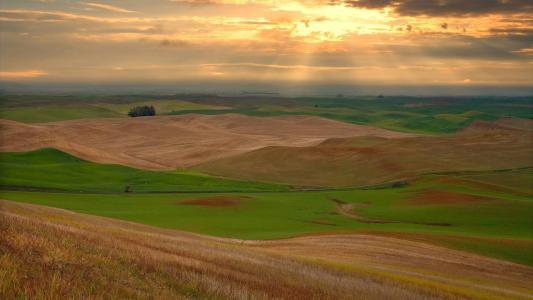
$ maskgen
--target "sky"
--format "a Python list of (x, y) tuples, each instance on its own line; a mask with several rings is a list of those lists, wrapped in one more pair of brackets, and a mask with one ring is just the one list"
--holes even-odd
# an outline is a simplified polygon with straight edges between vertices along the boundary
[(1, 0), (0, 5), (0, 81), (31, 83), (152, 83), (179, 82), (199, 85), (203, 82), (250, 82), (274, 84), (404, 85), (448, 85), (533, 86), (533, 0), (261, 0), (257, 1), (235, 0), (156, 0), (144, 1), (122, 0), (105, 1), (99, 0), (80, 1), (60, 0)]

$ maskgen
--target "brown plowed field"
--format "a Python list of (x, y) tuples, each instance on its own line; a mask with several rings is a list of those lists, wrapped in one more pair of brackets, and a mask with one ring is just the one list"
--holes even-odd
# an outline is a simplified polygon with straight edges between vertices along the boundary
[(235, 114), (213, 115), (190, 115), (135, 118), (103, 119), (88, 119), (28, 125), (6, 120), (0, 120), (0, 151), (27, 151), (45, 147), (53, 147), (87, 160), (102, 163), (116, 163), (146, 169), (167, 170), (194, 165), (243, 153), (269, 146), (284, 146), (295, 147), (316, 145), (328, 138), (342, 137), (373, 136), (392, 138), (406, 137), (411, 135), (367, 126), (344, 123), (315, 117), (301, 116), (266, 117), (253, 117)]
[(181, 205), (192, 205), (208, 207), (237, 207), (244, 201), (251, 199), (251, 197), (245, 196), (212, 196), (214, 197), (199, 198), (186, 201), (178, 203)]
[(408, 201), (409, 204), (418, 205), (427, 205), (440, 204), (444, 205), (449, 204), (458, 204), (478, 202), (482, 202), (499, 201), (485, 197), (460, 193), (444, 191), (426, 190), (416, 192), (416, 196), (412, 199)]

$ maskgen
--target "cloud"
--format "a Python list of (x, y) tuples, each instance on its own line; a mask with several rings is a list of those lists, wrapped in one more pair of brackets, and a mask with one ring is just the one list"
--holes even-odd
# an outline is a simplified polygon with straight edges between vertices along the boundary
[(134, 11), (119, 7), (106, 4), (95, 3), (91, 2), (86, 2), (88, 3), (83, 3), (87, 6), (94, 8), (106, 10), (111, 12), (120, 13), (135, 13), (135, 11)]
[(529, 47), (530, 43), (526, 40), (515, 39), (511, 36), (504, 35), (498, 36), (492, 36), (481, 38), (449, 34), (435, 34), (413, 39), (408, 43), (402, 44), (389, 44), (383, 43), (376, 48), (379, 50), (388, 50), (397, 56), (407, 58), (411, 57), (428, 58), (438, 60), (436, 61), (451, 60), (488, 61), (515, 61), (528, 59), (516, 51)]
[(334, 66), (325, 66), (303, 65), (290, 65), (272, 64), (250, 63), (214, 63), (212, 64), (202, 64), (203, 67), (216, 68), (240, 68), (263, 69), (288, 70), (297, 70), (320, 71), (329, 71), (333, 72), (340, 71), (350, 71), (362, 69), (366, 67), (352, 66), (344, 66), (340, 67)]
[(32, 78), (41, 77), (46, 75), (49, 74), (45, 72), (40, 70), (26, 70), (22, 71), (0, 71), (0, 79), (4, 80), (23, 79), (30, 79)]
[(533, 56), (533, 48), (525, 48), (521, 49), (513, 51), (515, 53), (526, 55), (528, 55)]
[(217, 3), (217, 2), (209, 0), (168, 0), (171, 2), (179, 4), (184, 4), (192, 6), (205, 6), (216, 5)]
[(15, 9), (0, 9), (0, 21), (25, 22), (56, 22), (74, 20), (79, 20), (99, 22), (104, 22), (108, 20), (108, 19), (90, 16), (58, 11), (41, 11), (37, 10)]
[(341, 4), (351, 7), (373, 9), (381, 9), (387, 7), (393, 8), (395, 12), (401, 15), (412, 16), (424, 15), (431, 16), (461, 16), (472, 15), (495, 14), (505, 14), (512, 13), (516, 14), (533, 13), (533, 2), (530, 0), (470, 0), (466, 1), (462, 0), (333, 0), (331, 3), (336, 5)]
[(491, 33), (496, 34), (515, 35), (519, 35), (528, 36), (532, 38), (533, 38), (533, 29), (531, 28), (491, 28), (490, 31)]
[(176, 40), (164, 39), (160, 41), (159, 46), (169, 48), (176, 48), (185, 47), (189, 45), (190, 44), (186, 41), (180, 40)]
[(343, 3), (347, 5), (348, 6), (371, 9), (380, 9), (391, 5), (396, 1), (390, 0), (353, 0), (339, 1), (335, 0), (331, 2), (334, 4)]

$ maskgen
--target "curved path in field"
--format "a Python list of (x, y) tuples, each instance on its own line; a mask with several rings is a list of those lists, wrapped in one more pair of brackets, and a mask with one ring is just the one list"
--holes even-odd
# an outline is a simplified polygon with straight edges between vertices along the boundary
[(0, 151), (28, 151), (46, 147), (53, 147), (84, 159), (101, 163), (116, 163), (139, 168), (159, 170), (171, 170), (180, 167), (186, 167), (247, 152), (269, 146), (280, 146), (299, 147), (316, 145), (330, 138), (373, 136), (388, 138), (408, 137), (412, 135), (373, 127), (346, 123), (310, 116), (255, 117), (236, 114), (214, 115), (190, 115), (131, 118), (103, 119), (90, 119), (34, 124), (25, 124), (7, 120), (0, 120)]
[(353, 203), (349, 203), (336, 199), (330, 199), (335, 203), (336, 213), (363, 223), (384, 224), (413, 224), (433, 226), (450, 226), (450, 223), (438, 223), (416, 222), (405, 222), (399, 221), (369, 218), (356, 213), (355, 210), (357, 207), (357, 205)]

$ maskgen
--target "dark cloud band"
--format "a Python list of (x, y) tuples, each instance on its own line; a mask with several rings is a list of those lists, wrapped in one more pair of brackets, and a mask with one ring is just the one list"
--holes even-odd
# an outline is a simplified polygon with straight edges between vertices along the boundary
[(438, 16), (458, 16), (473, 15), (492, 14), (533, 13), (533, 1), (529, 0), (470, 0), (466, 1), (462, 0), (333, 0), (331, 4), (341, 4), (352, 7), (375, 9), (389, 7), (393, 8), (397, 14), (413, 16), (421, 15)]

